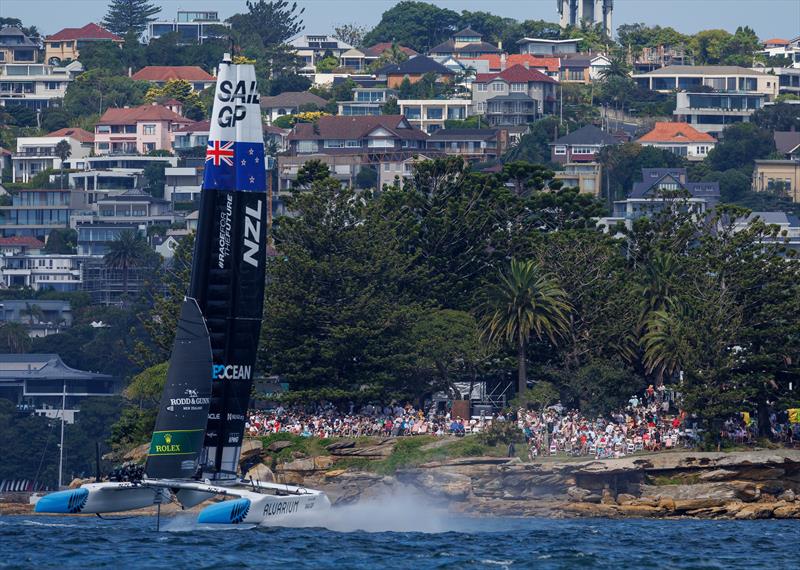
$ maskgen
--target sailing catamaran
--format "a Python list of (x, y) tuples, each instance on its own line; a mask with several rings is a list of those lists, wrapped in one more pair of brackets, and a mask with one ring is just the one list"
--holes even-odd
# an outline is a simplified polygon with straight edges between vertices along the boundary
[(189, 294), (183, 301), (164, 389), (142, 479), (136, 481), (91, 483), (75, 489), (48, 494), (37, 501), (36, 513), (108, 513), (143, 508), (174, 500), (187, 509), (215, 496), (236, 497), (204, 508), (197, 517), (200, 524), (279, 524), (302, 514), (328, 509), (331, 503), (323, 492), (294, 486), (240, 479), (237, 472), (261, 326), (266, 256), (266, 218), (267, 214), (265, 158), (258, 91), (253, 64), (233, 64), (227, 53), (219, 69), (208, 146)]

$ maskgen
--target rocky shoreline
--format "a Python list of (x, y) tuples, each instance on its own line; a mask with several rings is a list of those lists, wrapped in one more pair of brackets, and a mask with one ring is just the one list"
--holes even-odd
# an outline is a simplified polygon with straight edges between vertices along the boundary
[[(668, 452), (602, 460), (549, 460), (533, 463), (497, 457), (467, 457), (428, 462), (417, 466), (398, 469), (391, 475), (382, 475), (368, 469), (350, 467), (336, 468), (341, 459), (381, 460), (391, 456), (396, 441), (388, 439), (377, 442), (337, 443), (328, 447), (329, 456), (303, 457), (277, 464), (274, 473), (268, 466), (270, 455), (285, 446), (279, 441), (263, 449), (260, 440), (249, 440), (244, 456), (256, 465), (248, 471), (247, 477), (303, 485), (324, 490), (335, 506), (373, 500), (412, 490), (431, 502), (445, 505), (454, 512), (483, 516), (542, 517), (565, 518), (569, 517), (654, 518), (689, 517), (712, 519), (800, 519), (800, 450), (783, 449), (740, 452)], [(33, 509), (20, 499), (7, 498), (0, 502), (0, 514), (29, 514)]]
[(330, 470), (330, 464), (318, 458), (287, 463), (278, 468), (278, 481), (286, 478), (325, 490), (336, 504), (347, 504), (412, 487), (434, 500), (446, 502), (452, 510), (473, 514), (504, 516), (594, 517), (691, 517), (721, 519), (800, 518), (800, 450), (759, 450), (750, 452), (715, 453), (711, 452), (672, 452), (617, 459), (531, 463), (494, 457), (473, 457), (426, 463), (412, 468), (400, 469), (392, 477), (356, 470)]

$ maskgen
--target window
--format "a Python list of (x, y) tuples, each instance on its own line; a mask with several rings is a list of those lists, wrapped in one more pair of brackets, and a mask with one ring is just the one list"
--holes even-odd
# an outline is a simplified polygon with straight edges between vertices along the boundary
[(359, 140), (348, 140), (346, 141), (345, 142), (345, 146), (348, 148), (359, 148), (361, 145)]
[(136, 134), (136, 126), (135, 124), (133, 125), (125, 125), (124, 128), (124, 133), (129, 134)]
[(526, 84), (524, 83), (512, 83), (511, 86), (511, 91), (516, 92), (525, 92), (526, 90)]
[(388, 172), (389, 171), (391, 170), (391, 163), (387, 163), (389, 162), (385, 163), (384, 164), (384, 171)]
[(109, 148), (109, 143), (107, 142), (97, 142), (98, 150), (108, 150)]
[(440, 106), (435, 108), (431, 108), (427, 109), (426, 113), (427, 119), (432, 120), (441, 120), (443, 117), (443, 110)]
[(477, 91), (481, 92), (485, 92), (489, 89), (488, 88), (487, 84), (483, 83), (476, 83), (477, 89)]
[(504, 92), (505, 90), (505, 84), (501, 82), (496, 82), (492, 83), (492, 91), (499, 92)]
[(566, 155), (566, 146), (555, 146), (554, 153), (556, 155)]
[(45, 82), (45, 88), (49, 90), (57, 90), (59, 87), (59, 82)]
[(144, 143), (143, 146), (144, 152), (149, 153), (147, 152), (151, 152), (155, 150), (155, 143)]
[(51, 42), (51, 47), (55, 49), (60, 49), (61, 47), (61, 42)]
[(593, 154), (595, 153), (595, 149), (591, 147), (574, 147), (572, 151), (573, 154)]
[(152, 124), (147, 124), (143, 125), (143, 134), (146, 135), (155, 135), (156, 127), (156, 125)]
[(334, 139), (324, 140), (324, 147), (327, 148), (343, 148), (344, 146), (344, 141), (342, 140)]

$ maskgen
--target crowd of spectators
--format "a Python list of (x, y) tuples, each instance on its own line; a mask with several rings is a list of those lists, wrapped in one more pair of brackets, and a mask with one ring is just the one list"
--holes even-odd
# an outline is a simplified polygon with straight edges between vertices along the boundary
[[(251, 436), (262, 436), (277, 433), (289, 433), (301, 436), (325, 438), (373, 436), (386, 437), (425, 435), (442, 436), (461, 436), (480, 433), (499, 422), (515, 422), (525, 438), (530, 459), (546, 455), (593, 456), (599, 458), (620, 457), (639, 451), (655, 451), (697, 446), (703, 434), (694, 420), (676, 406), (679, 396), (662, 387), (654, 388), (651, 384), (642, 396), (633, 395), (625, 407), (609, 415), (591, 417), (576, 410), (567, 409), (559, 403), (539, 411), (520, 409), (508, 413), (486, 414), (463, 418), (432, 406), (426, 410), (396, 403), (386, 406), (370, 404), (357, 409), (352, 403), (345, 412), (328, 403), (250, 411), (245, 433)], [(719, 434), (720, 438), (743, 444), (754, 442), (757, 436), (756, 423), (745, 413), (724, 423)], [(770, 417), (773, 440), (791, 443), (799, 436), (793, 430), (800, 430), (800, 425), (793, 426), (774, 414)]]

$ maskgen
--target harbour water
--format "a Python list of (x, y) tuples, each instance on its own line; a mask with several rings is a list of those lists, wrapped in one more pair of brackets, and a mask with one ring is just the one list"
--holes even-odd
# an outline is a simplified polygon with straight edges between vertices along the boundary
[(73, 518), (63, 517), (15, 516), (0, 517), (0, 568), (194, 568), (260, 568), (367, 569), (382, 568), (402, 570), (437, 568), (726, 568), (770, 569), (797, 568), (800, 521), (605, 520), (601, 519), (564, 520), (489, 518), (460, 518), (447, 515), (431, 519), (423, 511), (415, 521), (413, 515), (394, 518), (391, 510), (373, 518), (339, 517), (348, 511), (333, 510), (329, 519), (318, 522), (322, 527), (207, 530), (195, 528), (188, 514), (162, 520), (162, 531), (156, 532), (154, 517), (140, 516), (114, 521), (85, 517)]

